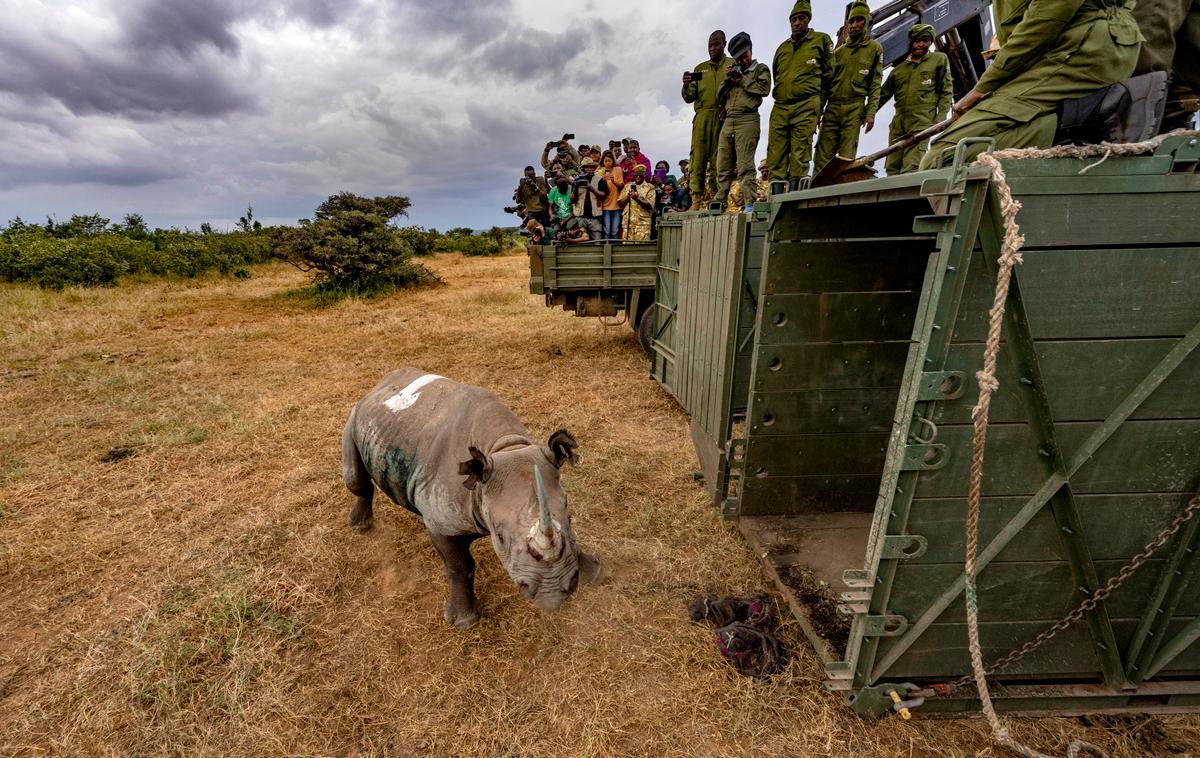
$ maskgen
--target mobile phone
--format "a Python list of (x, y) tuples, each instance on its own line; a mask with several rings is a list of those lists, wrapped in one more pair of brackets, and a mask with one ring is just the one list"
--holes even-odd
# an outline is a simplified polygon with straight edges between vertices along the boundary
[(693, 81), (698, 81), (703, 79), (703, 72), (684, 72), (686, 73), (690, 73), (691, 77)]

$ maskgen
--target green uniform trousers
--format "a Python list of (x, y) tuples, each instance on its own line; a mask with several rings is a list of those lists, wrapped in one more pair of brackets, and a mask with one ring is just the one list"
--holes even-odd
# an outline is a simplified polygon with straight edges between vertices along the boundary
[(740, 183), (744, 198), (749, 198), (748, 202), (752, 203), (757, 191), (755, 163), (755, 156), (759, 141), (761, 127), (759, 113), (754, 112), (727, 116), (720, 130), (717, 160), (717, 193), (714, 200), (726, 203), (732, 181), (736, 178)]
[(1135, 73), (1143, 73), (1156, 70), (1174, 71), (1178, 79), (1200, 94), (1200, 0), (1139, 0), (1132, 12), (1146, 40), (1142, 47)]
[(822, 116), (815, 157), (813, 164), (814, 174), (818, 172), (836, 155), (848, 158), (856, 157), (860, 131), (865, 121), (865, 101), (829, 101)]
[[(717, 109), (698, 110), (693, 117), (689, 166), (690, 177), (689, 189), (693, 198), (699, 200), (704, 193), (707, 175), (707, 191), (710, 196), (715, 193), (716, 184), (718, 141), (720, 122), (717, 117)], [(711, 167), (712, 175), (708, 177), (708, 171)]]
[[(1124, 45), (1113, 42), (1107, 21), (1097, 19), (1065, 28), (1054, 46), (1036, 63), (1004, 84), (990, 97), (982, 101), (960, 118), (932, 144), (932, 150), (922, 159), (921, 168), (926, 169), (948, 164), (953, 159), (953, 150), (946, 150), (966, 137), (993, 137), (996, 149), (1037, 147), (1044, 148), (1051, 146), (1057, 127), (1057, 106), (1065, 100), (1082, 97), (1130, 76), (1137, 61), (1139, 44)], [(967, 150), (966, 159), (972, 159), (985, 150), (984, 146), (976, 145)]]
[[(927, 139), (886, 156), (885, 164), (886, 174), (890, 176), (915, 171), (919, 169), (921, 162), (928, 150), (929, 140)], [(897, 117), (892, 119), (889, 129), (889, 136), (888, 143), (893, 144), (908, 135), (926, 128), (933, 123), (921, 125), (913, 129), (906, 130), (902, 128), (904, 123), (901, 118)]]
[(773, 180), (791, 181), (808, 175), (813, 145), (813, 136), (817, 129), (817, 124), (821, 116), (821, 98), (817, 95), (795, 103), (785, 104), (775, 103), (770, 116), (767, 155), (766, 159)]

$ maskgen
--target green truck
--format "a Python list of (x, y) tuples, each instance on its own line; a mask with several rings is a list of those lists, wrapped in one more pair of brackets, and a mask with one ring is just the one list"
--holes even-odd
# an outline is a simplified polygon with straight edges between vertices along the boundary
[[(826, 664), (826, 685), (866, 716), (906, 707), (918, 713), (977, 713), (980, 707), (968, 657), (964, 561), (975, 405), (1004, 226), (991, 170), (959, 161), (944, 169), (775, 195), (749, 215), (685, 218), (662, 240), (651, 337), (652, 375), (691, 415), (692, 436), (708, 490), (724, 517), (738, 525)], [(1025, 240), (1007, 297), (981, 477), (977, 607), (982, 653), (998, 709), (1026, 713), (1200, 711), (1200, 516), (1189, 519), (1200, 484), (1200, 153), (1200, 139), (1177, 135), (1141, 156), (1001, 160), (1021, 209), (1016, 218)], [(1043, 636), (1116, 576), (1123, 579), (1059, 631)], [(1005, 665), (991, 666), (1039, 638), (1037, 647)]]
[(544, 296), (547, 307), (560, 307), (578, 316), (608, 318), (619, 317), (636, 331), (644, 349), (649, 351), (650, 315), (657, 275), (658, 243), (653, 241), (641, 242), (603, 241), (575, 244), (530, 245), (530, 293)]

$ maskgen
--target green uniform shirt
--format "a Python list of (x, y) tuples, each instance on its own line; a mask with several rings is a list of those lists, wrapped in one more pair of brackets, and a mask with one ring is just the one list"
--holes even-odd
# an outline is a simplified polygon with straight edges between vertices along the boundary
[(682, 98), (687, 103), (692, 103), (696, 112), (716, 109), (718, 104), (718, 95), (725, 78), (728, 67), (734, 63), (733, 59), (727, 56), (716, 63), (706, 60), (695, 67), (692, 72), (701, 72), (703, 76), (699, 82), (694, 81), (690, 84), (682, 86)]
[(882, 97), (880, 105), (895, 97), (897, 118), (901, 119), (906, 132), (920, 129), (946, 117), (951, 106), (953, 95), (953, 87), (948, 57), (940, 52), (931, 51), (917, 61), (907, 59), (893, 68), (881, 88)]
[(772, 69), (775, 85), (773, 96), (776, 102), (786, 105), (819, 95), (823, 104), (828, 99), (832, 82), (832, 40), (826, 33), (810, 30), (802, 41), (795, 43), (789, 38), (778, 47), (773, 59)]
[(765, 64), (753, 62), (751, 70), (745, 75), (740, 83), (729, 88), (725, 104), (726, 115), (735, 115), (757, 113), (763, 99), (771, 90), (771, 72)]
[[(1108, 17), (1111, 39), (1121, 45), (1133, 45), (1144, 39), (1130, 13), (1114, 14), (1106, 9), (1123, 7), (1132, 9), (1134, 0), (995, 0), (993, 10), (998, 23), (997, 33), (1001, 46), (999, 53), (974, 88), (982, 92), (991, 92), (1042, 61), (1046, 54), (1051, 52), (1068, 26), (1080, 26), (1084, 23)], [(1088, 52), (1086, 47), (1080, 49), (1080, 55)]]
[(865, 119), (874, 117), (880, 104), (880, 94), (883, 77), (883, 47), (864, 32), (860, 41), (856, 43), (849, 40), (834, 50), (832, 56), (832, 84), (830, 95), (831, 101), (860, 103), (866, 98)]

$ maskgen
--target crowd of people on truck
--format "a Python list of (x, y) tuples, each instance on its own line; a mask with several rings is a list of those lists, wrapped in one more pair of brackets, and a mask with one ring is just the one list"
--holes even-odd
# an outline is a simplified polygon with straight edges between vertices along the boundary
[[(1058, 124), (1058, 108), (1066, 101), (1088, 95), (1137, 73), (1167, 69), (1185, 104), (1200, 90), (1200, 0), (1138, 0), (1136, 12), (1133, 0), (993, 0), (998, 35), (986, 55), (992, 61), (971, 89), (956, 101), (949, 57), (932, 49), (938, 34), (933, 26), (917, 22), (908, 29), (909, 54), (884, 76), (883, 48), (870, 36), (871, 9), (861, 0), (850, 3), (836, 45), (830, 35), (812, 28), (811, 0), (797, 0), (789, 13), (790, 35), (776, 49), (770, 65), (756, 61), (751, 37), (744, 31), (727, 40), (724, 31), (714, 31), (708, 38), (708, 59), (683, 74), (681, 97), (694, 108), (689, 160), (679, 160), (680, 176), (670, 174), (666, 160), (652, 165), (635, 139), (609, 140), (607, 151), (596, 145), (572, 146), (572, 133), (546, 145), (541, 157), (542, 177), (529, 165), (514, 195), (515, 209), (533, 241), (648, 240), (656, 236), (656, 221), (672, 211), (712, 208), (737, 213), (766, 198), (773, 181), (795, 190), (835, 156), (854, 157), (861, 134), (873, 130), (878, 109), (890, 100), (896, 102), (888, 139), (892, 144), (948, 118), (951, 125), (931, 142), (918, 142), (888, 155), (885, 166), (889, 176), (944, 165), (956, 144), (967, 138), (990, 138), (997, 149), (1051, 146)], [(755, 172), (754, 158), (761, 138), (760, 105), (768, 93), (775, 99), (769, 116), (766, 157)], [(982, 142), (974, 143), (967, 158), (985, 149)]]

